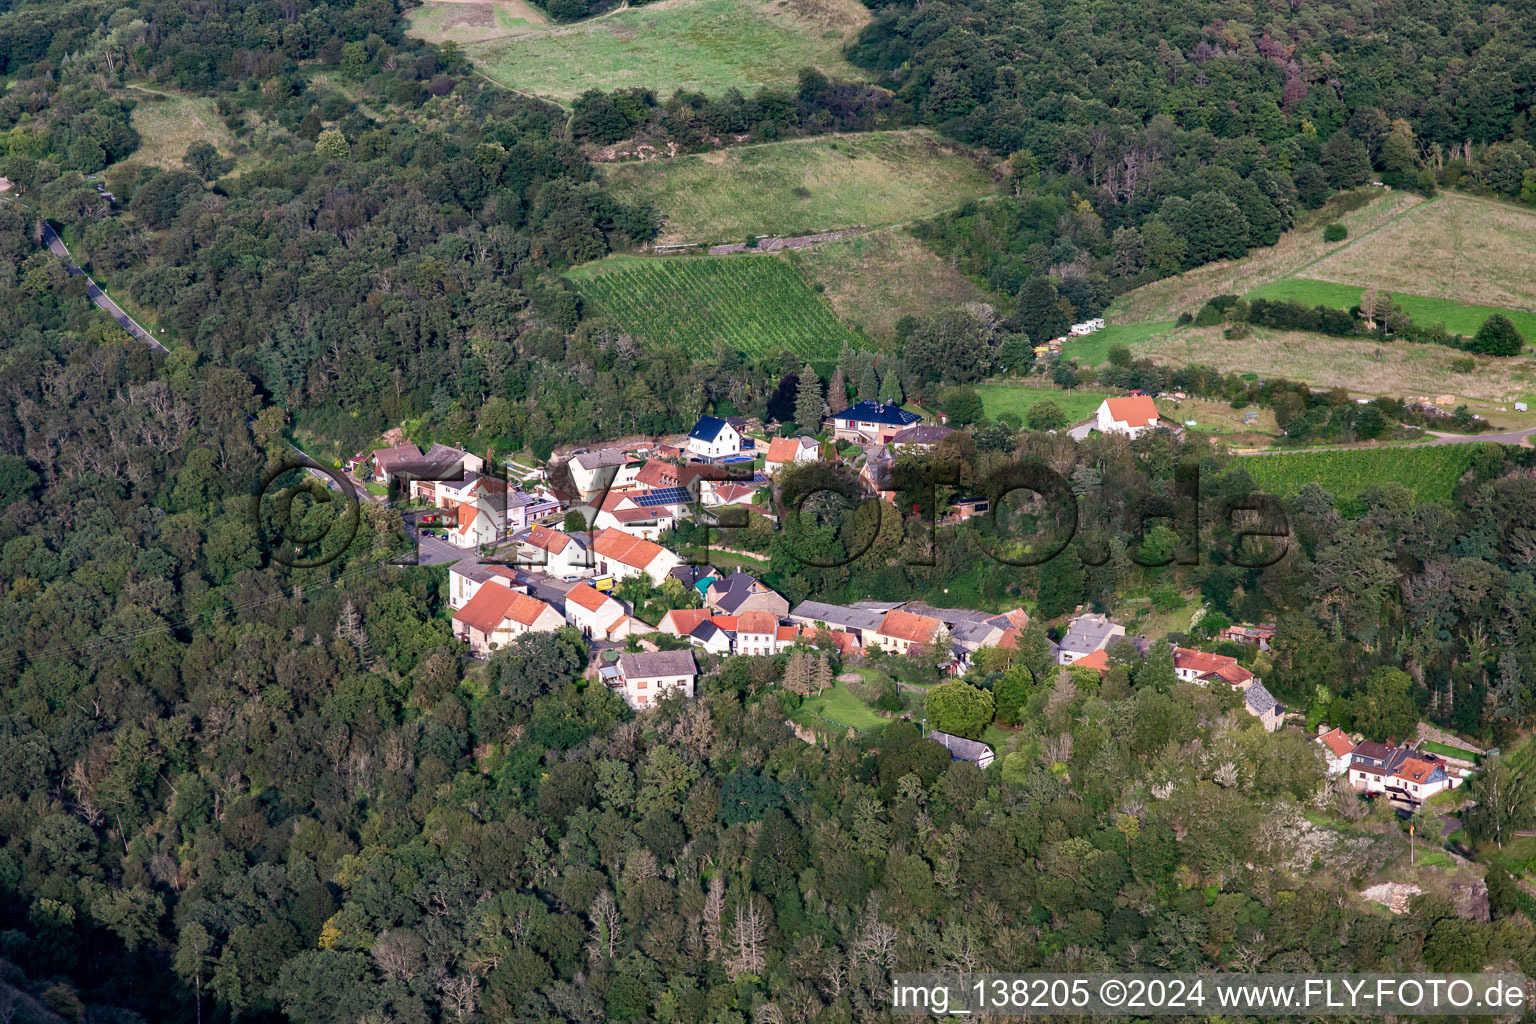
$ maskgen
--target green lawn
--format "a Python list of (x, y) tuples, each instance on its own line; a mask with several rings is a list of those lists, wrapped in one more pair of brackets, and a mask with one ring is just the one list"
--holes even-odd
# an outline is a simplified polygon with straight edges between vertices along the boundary
[(649, 88), (666, 98), (681, 88), (719, 95), (733, 87), (750, 96), (765, 86), (795, 86), (800, 69), (813, 65), (832, 77), (858, 81), (863, 75), (843, 58), (842, 47), (869, 19), (869, 11), (853, 0), (834, 0), (821, 4), (764, 0), (674, 0), (628, 9), (576, 23), (465, 43), (464, 50), (488, 78), (511, 88), (568, 102), (588, 89)]
[(1316, 483), (1336, 498), (1355, 498), (1368, 489), (1394, 481), (1414, 492), (1420, 501), (1449, 501), (1455, 484), (1470, 464), (1477, 450), (1474, 444), (1458, 444), (1415, 448), (1390, 448), (1265, 454), (1236, 460), (1237, 467), (1246, 471), (1262, 491), (1292, 496), (1309, 483)]
[(982, 401), (985, 415), (993, 419), (1006, 412), (1015, 412), (1027, 422), (1028, 410), (1039, 402), (1047, 400), (1054, 402), (1065, 414), (1069, 423), (1074, 424), (1090, 417), (1111, 392), (1088, 389), (1065, 391), (1053, 388), (1003, 384), (984, 384), (975, 388)]
[(1071, 338), (1062, 345), (1062, 358), (1076, 358), (1085, 366), (1095, 367), (1107, 362), (1109, 349), (1116, 345), (1132, 346), (1174, 328), (1175, 320), (1121, 324), (1111, 324), (1093, 334), (1081, 337)]
[(879, 715), (850, 691), (845, 684), (839, 682), (819, 696), (814, 696), (805, 700), (796, 715), (821, 716), (809, 719), (811, 723), (827, 724), (825, 720), (845, 726), (850, 726), (860, 732), (868, 733), (881, 731), (889, 720)]
[(548, 18), (536, 8), (519, 0), (499, 0), (493, 3), (438, 2), (429, 0), (407, 14), (410, 35), (437, 44), (451, 41), (460, 45), (481, 42), (494, 38), (543, 29), (549, 26)]
[(1422, 748), (1444, 756), (1474, 762), (1478, 761), (1483, 756), (1469, 750), (1433, 741), (1426, 740), (1421, 744)]
[(664, 218), (661, 243), (741, 241), (749, 234), (793, 236), (855, 226), (879, 226), (924, 217), (960, 202), (993, 194), (996, 190), (987, 167), (952, 143), (945, 142), (926, 130), (916, 129), (732, 147), (726, 150), (672, 159), (603, 165), (603, 178), (620, 199), (650, 201)]
[[(1424, 326), (1443, 325), (1454, 334), (1473, 335), (1490, 315), (1502, 314), (1509, 318), (1528, 340), (1536, 340), (1536, 313), (1481, 305), (1467, 304), (1387, 290), (1394, 301), (1417, 323)], [(1357, 286), (1320, 281), (1304, 278), (1288, 278), (1262, 286), (1250, 293), (1250, 297), (1295, 301), (1308, 306), (1322, 305), (1332, 308), (1347, 309), (1359, 303), (1364, 289)]]
[(869, 347), (865, 341), (840, 322), (824, 298), (815, 292), (787, 260), (770, 255), (739, 255), (733, 256), (613, 257), (572, 270), (568, 275), (591, 307), (646, 344), (677, 346), (689, 355), (708, 356), (721, 344), (753, 357), (788, 351), (809, 359), (834, 360), (843, 347)]

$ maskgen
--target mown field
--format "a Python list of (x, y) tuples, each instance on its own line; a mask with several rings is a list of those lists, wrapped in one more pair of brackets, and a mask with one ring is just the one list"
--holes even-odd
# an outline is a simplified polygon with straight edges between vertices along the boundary
[[(1417, 323), (1426, 326), (1440, 324), (1453, 333), (1472, 336), (1489, 316), (1500, 314), (1506, 315), (1529, 341), (1536, 340), (1536, 314), (1508, 308), (1458, 302), (1380, 288)], [(1302, 277), (1293, 277), (1267, 284), (1250, 293), (1254, 297), (1295, 301), (1310, 306), (1318, 305), (1346, 309), (1358, 304), (1364, 291), (1363, 287)]]
[(834, 359), (844, 346), (866, 344), (839, 320), (830, 306), (785, 259), (764, 255), (711, 257), (614, 257), (572, 270), (568, 275), (587, 302), (645, 344), (678, 346), (690, 355), (710, 355), (719, 343), (754, 357), (788, 350), (807, 358)]
[(1127, 324), (1111, 324), (1090, 335), (1071, 338), (1063, 344), (1061, 352), (1063, 359), (1077, 358), (1084, 366), (1096, 367), (1108, 362), (1109, 349), (1117, 345), (1134, 346), (1173, 329), (1176, 321), (1164, 321)]
[(233, 138), (222, 118), (215, 112), (213, 99), (135, 86), (124, 90), (124, 95), (137, 103), (129, 118), (140, 139), (140, 146), (121, 163), (180, 169), (187, 148), (196, 142), (205, 141), (215, 146), (224, 157), (233, 156)]
[(924, 129), (805, 139), (745, 146), (673, 159), (603, 165), (603, 177), (620, 199), (649, 199), (664, 219), (661, 243), (739, 241), (748, 234), (809, 234), (858, 225), (876, 226), (912, 220), (996, 191), (989, 170), (971, 155)]
[(550, 25), (547, 17), (537, 8), (521, 0), (497, 0), (493, 2), (467, 3), (456, 0), (429, 0), (407, 14), (408, 34), (429, 42), (439, 44), (450, 41), (462, 45), (541, 29)]
[(1264, 492), (1291, 496), (1313, 482), (1337, 498), (1354, 498), (1370, 488), (1397, 482), (1415, 493), (1420, 501), (1449, 501), (1455, 484), (1472, 462), (1478, 447), (1472, 443), (1421, 447), (1278, 453), (1241, 458), (1237, 463)]
[(734, 86), (749, 95), (764, 86), (793, 86), (801, 68), (811, 66), (837, 77), (854, 80), (863, 76), (842, 58), (842, 47), (869, 19), (869, 11), (855, 0), (665, 0), (641, 7), (624, 9), (567, 26), (550, 26), (526, 32), (500, 32), (463, 47), (485, 76), (510, 88), (568, 102), (587, 89), (650, 88), (665, 98), (681, 88), (717, 95)]
[(1424, 203), (1370, 235), (1340, 249), (1306, 270), (1304, 276), (1318, 280), (1404, 292), (1459, 303), (1466, 302), (1536, 312), (1536, 212), (1513, 204), (1444, 192), (1432, 201)]
[(1203, 328), (1188, 327), (1155, 336), (1132, 346), (1134, 355), (1147, 357), (1162, 365), (1206, 364), (1224, 372), (1251, 373), (1262, 379), (1278, 377), (1305, 381), (1320, 387), (1344, 387), (1356, 395), (1402, 397), (1451, 395), (1488, 407), (1475, 410), (1485, 415), (1497, 413), (1498, 406), (1524, 399), (1536, 386), (1536, 369), (1529, 358), (1478, 357), (1474, 373), (1456, 373), (1452, 363), (1465, 354), (1445, 346), (1346, 338), (1255, 328), (1248, 337), (1228, 339), (1220, 326)]
[(1070, 424), (1075, 424), (1093, 415), (1105, 398), (1117, 393), (1092, 389), (1067, 391), (1052, 388), (1002, 384), (984, 384), (975, 388), (982, 401), (985, 415), (993, 419), (1007, 412), (1017, 413), (1026, 423), (1030, 408), (1042, 401), (1052, 401), (1064, 412)]
[(856, 326), (878, 342), (891, 342), (897, 321), (904, 315), (919, 316), (971, 302), (986, 302), (1003, 309), (1003, 305), (902, 228), (890, 228), (789, 252), (788, 257), (809, 282), (824, 287), (824, 296), (846, 323)]

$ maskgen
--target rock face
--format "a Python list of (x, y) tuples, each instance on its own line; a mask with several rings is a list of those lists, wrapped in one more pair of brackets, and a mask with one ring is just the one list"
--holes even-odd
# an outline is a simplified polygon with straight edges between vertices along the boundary
[[(1481, 881), (1473, 883), (1459, 883), (1451, 885), (1448, 897), (1458, 916), (1467, 919), (1487, 922), (1491, 920), (1487, 886)], [(1409, 912), (1411, 899), (1424, 891), (1417, 885), (1410, 883), (1392, 883), (1388, 882), (1369, 887), (1360, 893), (1362, 898), (1383, 904), (1396, 915)]]
[(1409, 883), (1382, 883), (1363, 890), (1360, 894), (1365, 899), (1380, 903), (1396, 914), (1402, 914), (1408, 911), (1411, 898), (1422, 893), (1422, 889), (1417, 885)]
[(1488, 922), (1491, 918), (1487, 886), (1483, 881), (1453, 885), (1450, 898), (1459, 916), (1466, 919)]

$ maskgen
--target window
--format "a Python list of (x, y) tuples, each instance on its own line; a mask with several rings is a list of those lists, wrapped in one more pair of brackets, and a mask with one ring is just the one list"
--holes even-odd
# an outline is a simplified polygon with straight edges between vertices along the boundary
[(648, 696), (644, 695), (640, 695), (637, 699), (637, 704), (643, 705), (648, 703)]
[(646, 689), (648, 685), (646, 681), (642, 680), (636, 682), (636, 688), (641, 690)]

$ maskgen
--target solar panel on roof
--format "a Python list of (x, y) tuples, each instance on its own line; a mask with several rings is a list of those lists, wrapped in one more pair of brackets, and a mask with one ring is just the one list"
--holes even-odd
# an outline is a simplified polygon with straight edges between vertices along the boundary
[(682, 487), (668, 487), (655, 489), (642, 493), (634, 499), (640, 507), (653, 507), (662, 505), (683, 504), (691, 503), (692, 499), (687, 489)]

